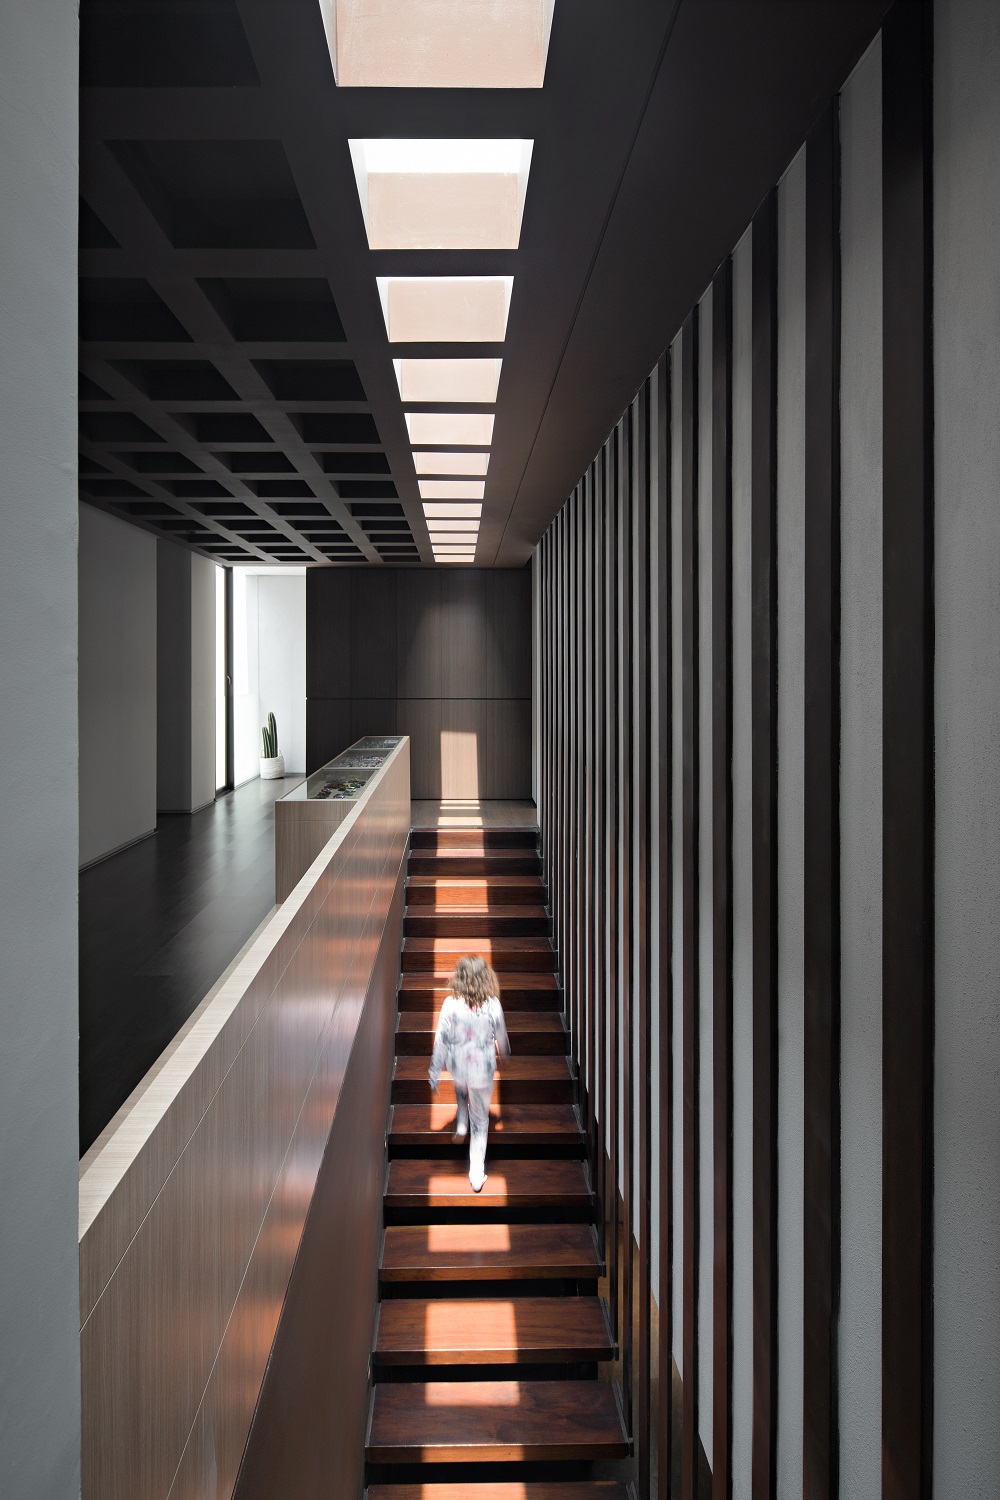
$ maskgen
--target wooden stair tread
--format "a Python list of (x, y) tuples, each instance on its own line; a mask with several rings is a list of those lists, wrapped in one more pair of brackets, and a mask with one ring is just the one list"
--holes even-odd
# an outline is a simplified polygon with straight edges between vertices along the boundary
[(379, 1484), (367, 1487), (367, 1500), (630, 1500), (631, 1492), (626, 1484), (612, 1480), (583, 1480), (579, 1481), (504, 1482), (419, 1484), (411, 1485)]
[(592, 1206), (593, 1196), (586, 1169), (581, 1161), (543, 1158), (487, 1161), (487, 1180), (479, 1194), (472, 1190), (466, 1160), (395, 1158), (389, 1164), (384, 1199), (386, 1209), (533, 1207), (586, 1210)]
[(550, 939), (541, 935), (492, 935), (478, 932), (466, 936), (438, 935), (405, 936), (402, 945), (402, 966), (403, 970), (451, 974), (458, 959), (470, 953), (482, 954), (499, 973), (530, 971), (553, 972), (555, 965), (555, 956)]
[[(506, 1104), (502, 1109), (495, 1098), (490, 1113), (490, 1140), (509, 1140), (514, 1145), (581, 1145), (584, 1133), (574, 1105), (556, 1103), (537, 1105)], [(394, 1145), (451, 1146), (456, 1119), (456, 1108), (453, 1102), (436, 1098), (427, 1103), (396, 1103), (390, 1109), (389, 1141)]]
[[(513, 1037), (521, 1032), (566, 1036), (566, 1029), (560, 1012), (524, 1012), (512, 1010), (505, 1012), (505, 1020), (508, 1033)], [(397, 1034), (405, 1033), (434, 1036), (440, 1011), (440, 1005), (433, 1010), (400, 1012), (397, 1024)]]
[(548, 1224), (468, 1223), (392, 1226), (385, 1229), (379, 1273), (384, 1281), (428, 1281), (594, 1279), (604, 1273), (593, 1228), (589, 1224), (569, 1222)]
[(538, 825), (527, 825), (489, 828), (477, 827), (444, 829), (435, 827), (411, 828), (411, 847), (426, 850), (440, 849), (445, 850), (475, 847), (504, 848), (536, 848), (539, 834)]
[(381, 1302), (373, 1354), (381, 1364), (463, 1365), (557, 1361), (604, 1361), (614, 1359), (615, 1351), (602, 1305), (596, 1297), (515, 1297), (472, 1299), (392, 1299)]
[(627, 1457), (629, 1444), (613, 1389), (602, 1380), (583, 1381), (518, 1381), (444, 1382), (376, 1384), (373, 1394), (367, 1448), (368, 1461), (374, 1463), (587, 1460)]
[[(459, 957), (464, 956), (468, 949), (464, 941), (458, 937), (445, 936), (438, 938), (427, 934), (403, 939), (403, 951), (438, 953), (454, 953)], [(503, 936), (493, 940), (493, 947), (503, 953), (518, 952), (542, 952), (554, 956), (551, 942), (547, 937), (535, 936)]]
[(454, 904), (440, 909), (418, 905), (408, 905), (406, 914), (408, 921), (417, 918), (425, 922), (443, 921), (459, 919), (471, 921), (476, 920), (486, 921), (500, 917), (512, 920), (547, 919), (547, 912), (542, 902), (499, 903), (473, 902), (465, 904)]
[(454, 905), (480, 905), (492, 902), (503, 904), (525, 901), (545, 905), (546, 891), (541, 878), (536, 875), (502, 873), (482, 876), (456, 876), (425, 874), (412, 874), (406, 880), (406, 900), (409, 905), (439, 909), (449, 909)]
[[(494, 1079), (499, 1084), (505, 1081), (543, 1082), (552, 1079), (572, 1081), (573, 1076), (568, 1058), (563, 1054), (525, 1056), (511, 1055), (500, 1060)], [(398, 1080), (420, 1080), (429, 1090), (428, 1077), (428, 1061), (426, 1057), (399, 1055), (395, 1061), (394, 1077)], [(446, 1071), (441, 1078), (450, 1082), (450, 1076)]]

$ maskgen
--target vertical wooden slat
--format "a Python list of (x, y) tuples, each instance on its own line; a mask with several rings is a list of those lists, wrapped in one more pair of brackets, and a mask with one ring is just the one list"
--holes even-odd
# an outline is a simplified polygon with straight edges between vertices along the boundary
[(658, 906), (656, 917), (660, 938), (657, 982), (659, 1013), (659, 1219), (658, 1230), (660, 1265), (658, 1374), (659, 1378), (658, 1500), (669, 1500), (673, 1452), (672, 1385), (673, 1354), (672, 1275), (673, 1135), (672, 1125), (673, 1013), (673, 969), (670, 937), (672, 908), (671, 836), (672, 802), (672, 656), (671, 585), (672, 553), (670, 507), (671, 479), (671, 356), (669, 352), (659, 360), (657, 372), (657, 486), (654, 501), (657, 509), (656, 572), (658, 580), (656, 622), (658, 677), (657, 707), (658, 775)]
[(607, 902), (607, 771), (606, 746), (607, 706), (606, 702), (607, 682), (605, 666), (607, 578), (606, 571), (606, 496), (607, 448), (605, 444), (598, 458), (595, 527), (596, 556), (595, 569), (595, 777), (596, 880), (595, 936), (596, 940), (595, 973), (598, 1042), (596, 1087), (600, 1126), (591, 1142), (591, 1158), (596, 1161), (598, 1170), (602, 1242), (605, 1259), (608, 1253), (605, 1229), (608, 1211), (608, 1183), (606, 1145), (609, 1135), (607, 1096), (607, 949), (606, 932)]
[(622, 1370), (624, 1411), (630, 1435), (633, 1428), (633, 1335), (634, 1275), (632, 1246), (634, 1233), (633, 1151), (634, 1147), (633, 986), (633, 895), (634, 779), (632, 773), (633, 701), (632, 644), (632, 589), (634, 562), (632, 539), (633, 507), (633, 446), (631, 407), (619, 423), (620, 462), (619, 471), (619, 679), (620, 683), (619, 754), (622, 811), (621, 822), (619, 947), (621, 958), (622, 1185), (623, 1218), (622, 1241)]
[(636, 560), (636, 587), (633, 608), (633, 649), (636, 692), (635, 729), (636, 831), (636, 1014), (638, 1030), (638, 1294), (638, 1409), (636, 1439), (640, 1500), (649, 1500), (651, 1468), (650, 1441), (651, 1331), (651, 1051), (649, 877), (650, 741), (650, 586), (649, 533), (650, 479), (650, 381), (644, 382), (636, 406), (634, 555)]
[(682, 1080), (683, 1350), (682, 1494), (685, 1500), (696, 1500), (698, 1481), (698, 1269), (699, 1191), (699, 1099), (698, 824), (699, 733), (697, 568), (698, 440), (697, 410), (699, 323), (697, 305), (685, 321), (681, 337), (681, 613), (681, 920)]
[(804, 671), (804, 1016), (803, 1491), (805, 1500), (835, 1500), (838, 1490), (837, 1359), (837, 1312), (839, 1296), (839, 1034), (839, 625), (840, 451), (839, 407), (840, 327), (839, 225), (839, 107), (834, 99), (808, 137), (806, 160), (806, 384), (805, 388)]
[(931, 5), (927, 0), (891, 9), (883, 30), (883, 782), (882, 1000), (883, 1004), (882, 1493), (886, 1500), (922, 1500), (932, 1492), (932, 1439), (933, 917), (933, 531), (932, 402)]
[(588, 481), (587, 566), (585, 580), (586, 627), (586, 726), (585, 749), (586, 777), (586, 839), (587, 861), (585, 883), (587, 906), (586, 934), (587, 948), (586, 978), (587, 1014), (587, 1099), (586, 1132), (590, 1160), (595, 1161), (590, 1148), (594, 1139), (596, 1118), (596, 960), (597, 950), (596, 927), (597, 892), (596, 785), (596, 659), (595, 638), (597, 611), (596, 566), (596, 533), (598, 460), (590, 466)]
[(772, 190), (753, 218), (752, 233), (751, 552), (751, 727), (753, 1074), (753, 1364), (752, 1500), (774, 1500), (776, 1491), (777, 1366), (777, 615), (776, 436), (777, 402), (777, 283), (776, 192)]
[(609, 797), (608, 854), (609, 947), (608, 958), (609, 1055), (608, 1060), (610, 1087), (609, 1134), (610, 1180), (609, 1186), (610, 1232), (609, 1297), (616, 1339), (624, 1343), (620, 1312), (619, 1175), (619, 1102), (621, 1095), (618, 959), (621, 937), (619, 910), (620, 859), (619, 846), (622, 806), (619, 747), (619, 727), (621, 708), (621, 681), (617, 646), (619, 625), (620, 565), (619, 512), (620, 508), (619, 475), (621, 460), (620, 431), (616, 429), (610, 441), (611, 460), (607, 493), (608, 580), (606, 658), (609, 683), (607, 731), (607, 758)]
[(712, 425), (712, 764), (713, 1144), (713, 1471), (712, 1500), (732, 1500), (732, 1248), (733, 1018), (732, 945), (733, 938), (732, 793), (732, 263), (728, 258), (712, 283), (713, 370)]

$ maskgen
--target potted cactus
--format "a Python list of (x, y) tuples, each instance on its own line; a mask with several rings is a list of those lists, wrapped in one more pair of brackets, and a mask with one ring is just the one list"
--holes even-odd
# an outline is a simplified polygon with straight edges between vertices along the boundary
[(278, 751), (278, 741), (276, 721), (273, 713), (269, 713), (267, 724), (261, 728), (263, 749), (260, 759), (260, 779), (279, 779), (284, 777), (285, 770), (283, 757)]

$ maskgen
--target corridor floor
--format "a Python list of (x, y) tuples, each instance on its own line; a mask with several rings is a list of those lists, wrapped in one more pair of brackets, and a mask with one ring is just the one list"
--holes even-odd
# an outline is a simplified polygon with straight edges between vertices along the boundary
[(274, 906), (274, 801), (302, 780), (297, 776), (275, 781), (253, 780), (194, 815), (161, 816), (156, 834), (80, 873), (80, 1152), (87, 1150)]

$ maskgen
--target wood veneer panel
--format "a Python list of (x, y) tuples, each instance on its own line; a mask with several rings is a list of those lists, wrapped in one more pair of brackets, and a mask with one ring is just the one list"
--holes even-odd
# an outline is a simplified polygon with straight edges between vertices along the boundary
[(401, 699), (436, 699), (442, 696), (443, 657), (449, 632), (444, 607), (444, 579), (441, 569), (400, 571), (397, 581), (396, 602), (396, 641), (395, 646), (397, 667), (396, 694)]
[(713, 1156), (713, 1425), (712, 1500), (730, 1500), (732, 1489), (732, 1234), (733, 1036), (732, 693), (732, 261), (728, 258), (712, 283), (713, 376), (712, 415), (712, 770)]
[(486, 703), (486, 774), (485, 797), (493, 799), (526, 799), (531, 797), (531, 758), (532, 704), (529, 698), (514, 700), (491, 698)]
[(383, 1281), (591, 1279), (601, 1274), (602, 1264), (591, 1225), (571, 1222), (547, 1224), (491, 1224), (465, 1223), (386, 1227), (382, 1249), (380, 1272)]
[(466, 1365), (556, 1361), (596, 1361), (613, 1359), (614, 1351), (602, 1306), (596, 1297), (529, 1297), (510, 1299), (399, 1299), (384, 1301), (380, 1308), (373, 1356), (379, 1364), (420, 1365)]
[(834, 1500), (838, 1492), (839, 1452), (837, 1367), (840, 1221), (839, 1156), (840, 1122), (840, 1032), (839, 701), (840, 406), (839, 109), (834, 99), (808, 137), (806, 152), (806, 339), (804, 601), (805, 608), (804, 791), (804, 994), (803, 1489), (806, 1500)]
[[(343, 573), (335, 569), (308, 569), (306, 577), (306, 699), (348, 699), (351, 693), (350, 664), (351, 601), (349, 585)], [(322, 764), (322, 758), (309, 764)]]
[(486, 592), (487, 666), (486, 697), (493, 699), (530, 699), (532, 691), (531, 645), (532, 637), (532, 608), (530, 567), (519, 570), (488, 570), (486, 574)]
[(397, 619), (396, 596), (397, 574), (395, 570), (373, 568), (349, 570), (350, 626), (349, 651), (351, 696), (356, 699), (395, 699), (397, 694)]
[(698, 502), (698, 394), (699, 312), (697, 305), (686, 318), (681, 337), (681, 555), (680, 559), (681, 685), (681, 969), (683, 1076), (682, 1094), (683, 1396), (681, 1473), (683, 1500), (698, 1500), (698, 1437), (699, 1344), (698, 1329), (699, 1171), (699, 927), (698, 895), (699, 891), (699, 651), (697, 506)]
[(487, 668), (486, 582), (482, 570), (457, 568), (449, 570), (443, 584), (443, 594), (446, 616), (442, 663), (442, 693), (445, 699), (473, 699), (486, 697)]
[(412, 794), (415, 799), (439, 799), (442, 795), (442, 763), (441, 748), (442, 706), (440, 700), (435, 698), (407, 698), (399, 699), (396, 705), (396, 723), (398, 732), (409, 736), (411, 745), (411, 768)]
[(885, 1500), (917, 1500), (930, 1494), (932, 1481), (933, 1293), (932, 1245), (933, 1118), (933, 595), (931, 85), (931, 5), (919, 1), (890, 10), (882, 34), (883, 199), (883, 576), (882, 989), (883, 1019), (882, 1418), (882, 1493)]
[[(445, 799), (477, 799), (487, 794), (488, 734), (486, 699), (481, 698), (445, 698), (441, 705), (441, 797)], [(479, 691), (483, 687), (480, 678)]]
[(308, 696), (306, 708), (306, 768), (310, 773), (332, 759), (352, 742), (351, 725), (351, 702), (350, 698), (330, 699)]
[[(398, 734), (398, 711), (395, 699), (361, 697), (354, 697), (351, 706), (351, 743), (369, 734), (380, 735)], [(411, 797), (413, 793), (411, 785)]]
[(629, 1447), (612, 1386), (600, 1381), (477, 1382), (376, 1385), (374, 1394), (368, 1444), (368, 1461), (375, 1463), (423, 1462), (596, 1460), (626, 1457)]
[(752, 219), (751, 565), (751, 709), (752, 731), (751, 800), (752, 833), (753, 1143), (753, 1320), (754, 1366), (752, 1447), (752, 1500), (774, 1500), (776, 1493), (777, 1388), (777, 627), (776, 445), (777, 441), (777, 262), (776, 195), (773, 189)]

